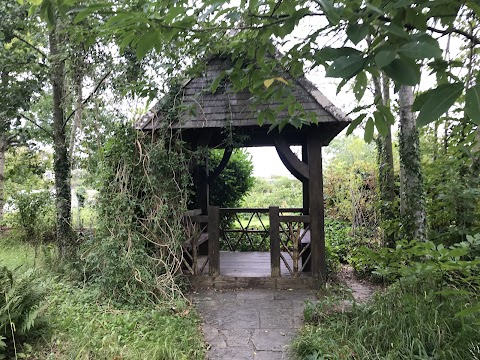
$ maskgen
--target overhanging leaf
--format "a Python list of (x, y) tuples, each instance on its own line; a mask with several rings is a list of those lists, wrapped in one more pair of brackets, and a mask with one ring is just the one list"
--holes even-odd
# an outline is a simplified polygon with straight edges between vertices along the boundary
[(379, 68), (383, 68), (385, 66), (389, 64), (395, 59), (396, 55), (396, 51), (392, 49), (393, 50), (384, 50), (380, 51), (376, 54), (374, 58), (375, 62)]
[(330, 47), (324, 47), (315, 53), (315, 57), (318, 62), (322, 63), (326, 61), (332, 61), (342, 56), (355, 55), (360, 55), (362, 54), (359, 50), (349, 47), (334, 48)]
[(441, 58), (442, 52), (438, 44), (439, 43), (428, 41), (415, 40), (401, 46), (398, 51), (400, 53), (403, 55), (413, 59), (437, 58)]
[(414, 86), (420, 82), (420, 70), (418, 65), (413, 62), (406, 61), (402, 59), (394, 59), (392, 62), (383, 68), (384, 72), (392, 79), (397, 82), (401, 84)]
[(142, 36), (137, 44), (136, 51), (137, 60), (138, 59), (143, 59), (148, 52), (154, 47), (157, 41), (159, 41), (159, 34), (155, 29), (151, 29), (151, 30), (147, 32)]
[(425, 101), (420, 110), (417, 120), (417, 126), (423, 126), (433, 121), (437, 120), (452, 106), (463, 91), (463, 83), (454, 83), (452, 84), (444, 84), (434, 89), (430, 90), (423, 95)]
[(354, 130), (354, 129), (358, 127), (358, 126), (366, 116), (366, 114), (360, 114), (357, 118), (352, 121), (347, 130), (346, 134), (347, 136), (351, 134)]
[(357, 55), (350, 55), (348, 56), (343, 56), (337, 59), (327, 68), (326, 72), (326, 76), (329, 77), (343, 78), (346, 79), (353, 77), (363, 69), (365, 63), (365, 59), (361, 56)]
[(386, 137), (388, 133), (388, 126), (385, 119), (383, 115), (380, 111), (375, 111), (373, 115), (374, 115), (375, 122), (375, 126), (381, 136)]
[(465, 104), (465, 112), (471, 120), (474, 123), (480, 126), (480, 83), (477, 83), (476, 85), (470, 88), (466, 91)]
[(393, 115), (389, 106), (381, 105), (377, 105), (377, 109), (382, 113), (386, 122), (390, 125), (394, 125), (395, 121), (395, 119)]
[(373, 140), (374, 130), (374, 122), (372, 118), (370, 117), (367, 121), (365, 126), (365, 130), (364, 137), (365, 142), (369, 143)]
[(337, 9), (334, 7), (333, 2), (332, 0), (318, 0), (318, 2), (321, 6), (329, 22), (333, 25), (337, 25), (340, 21), (340, 17), (337, 13)]
[(360, 101), (363, 97), (367, 87), (368, 81), (367, 77), (365, 73), (366, 72), (360, 72), (356, 77), (355, 83), (353, 89), (357, 101)]
[(370, 25), (366, 24), (360, 24), (354, 23), (356, 24), (349, 25), (346, 31), (347, 35), (347, 36), (355, 45), (357, 44), (368, 36), (370, 29)]
[(392, 23), (388, 24), (390, 25), (379, 25), (378, 27), (389, 34), (399, 38), (408, 39), (409, 39), (409, 34), (401, 27)]
[(225, 76), (225, 71), (222, 71), (214, 80), (212, 83), (211, 88), (212, 93), (215, 93), (218, 88), (220, 84), (220, 83)]

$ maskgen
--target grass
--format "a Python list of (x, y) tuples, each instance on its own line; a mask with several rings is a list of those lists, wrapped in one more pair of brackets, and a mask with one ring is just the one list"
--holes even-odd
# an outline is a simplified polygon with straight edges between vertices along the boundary
[(355, 306), (346, 313), (332, 311), (332, 303), (323, 302), (315, 313), (321, 315), (313, 318), (314, 322), (306, 326), (300, 336), (295, 339), (293, 346), (294, 357), (298, 359), (360, 359), (365, 360), (382, 359), (386, 360), (403, 359), (407, 360), (418, 359), (480, 359), (480, 313), (476, 312), (463, 317), (455, 315), (469, 304), (479, 304), (478, 297), (461, 294), (446, 296), (436, 294), (433, 288), (426, 281), (401, 287), (397, 284), (384, 293), (379, 295), (367, 306)]
[(179, 300), (177, 304), (167, 307), (144, 306), (137, 309), (131, 308), (124, 308), (105, 303), (100, 303), (96, 301), (95, 293), (88, 289), (82, 289), (63, 282), (56, 282), (52, 288), (54, 293), (48, 297), (49, 309), (46, 314), (51, 324), (51, 334), (43, 346), (42, 352), (36, 352), (41, 358), (54, 359), (203, 359), (204, 353), (199, 320), (185, 302)]
[[(37, 261), (37, 275), (42, 279), (42, 284), (48, 291), (42, 307), (41, 324), (45, 325), (33, 333), (34, 337), (24, 339), (16, 346), (22, 357), (29, 359), (162, 359), (204, 359), (205, 350), (200, 329), (200, 321), (194, 309), (183, 299), (179, 299), (173, 304), (140, 304), (135, 307), (118, 305), (105, 301), (100, 301), (96, 289), (86, 284), (80, 284), (53, 273), (44, 266), (38, 265), (42, 261)], [(34, 265), (34, 248), (10, 237), (4, 237), (0, 239), (0, 266), (5, 265), (10, 269), (28, 269)]]
[(0, 233), (0, 266), (6, 266), (10, 271), (19, 268), (28, 268), (34, 266), (35, 259), (34, 257), (35, 251), (34, 247), (20, 242), (16, 238), (15, 230), (7, 230), (9, 231)]

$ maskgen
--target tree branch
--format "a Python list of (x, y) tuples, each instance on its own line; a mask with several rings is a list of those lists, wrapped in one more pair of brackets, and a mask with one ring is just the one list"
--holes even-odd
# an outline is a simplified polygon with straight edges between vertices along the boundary
[[(480, 38), (477, 37), (472, 34), (471, 34), (460, 29), (457, 29), (452, 27), (445, 29), (444, 30), (435, 28), (431, 26), (427, 26), (427, 29), (432, 32), (445, 35), (454, 34), (462, 35), (463, 36), (471, 41), (476, 45), (480, 45)], [(390, 22), (392, 21), (389, 17), (385, 16), (381, 16), (377, 18), (383, 22)], [(405, 24), (404, 27), (408, 30), (420, 30), (411, 24)]]
[[(83, 100), (82, 105), (82, 106), (86, 104), (93, 96), (98, 90), (102, 84), (110, 74), (111, 74), (112, 70), (110, 70), (103, 76), (96, 86), (94, 90), (90, 93), (88, 97)], [(77, 111), (78, 109), (76, 108), (69, 114), (65, 121), (63, 125), (63, 128), (64, 130), (68, 122), (74, 115)]]
[(32, 44), (26, 40), (22, 38), (22, 37), (15, 33), (14, 32), (14, 37), (16, 38), (27, 45), (28, 46), (41, 55), (43, 56), (41, 57), (47, 58), (47, 55), (42, 51)]
[(20, 116), (34, 125), (43, 131), (48, 135), (51, 137), (53, 137), (53, 134), (48, 130), (34, 121), (34, 120), (30, 118), (24, 114), (23, 113), (19, 113), (19, 117)]

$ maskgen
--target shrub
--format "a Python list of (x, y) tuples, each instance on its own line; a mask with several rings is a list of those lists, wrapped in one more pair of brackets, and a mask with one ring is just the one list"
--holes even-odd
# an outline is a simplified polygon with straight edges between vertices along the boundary
[[(222, 207), (237, 207), (249, 190), (253, 187), (254, 179), (252, 176), (253, 168), (251, 157), (247, 151), (243, 149), (235, 149), (232, 154), (228, 163), (219, 176), (215, 178), (210, 186), (210, 204)], [(211, 150), (209, 153), (209, 168), (214, 169), (218, 166), (222, 158), (223, 153), (217, 150)]]
[(186, 185), (190, 180), (187, 170), (188, 159), (182, 144), (174, 138), (170, 139), (159, 134), (156, 139), (141, 133), (136, 133), (132, 127), (120, 126), (104, 146), (97, 168), (100, 185), (98, 196), (98, 212), (99, 224), (95, 236), (87, 237), (81, 248), (81, 263), (87, 280), (97, 285), (103, 296), (116, 300), (133, 304), (148, 301), (166, 300), (179, 296), (180, 289), (177, 280), (181, 263), (181, 245), (185, 238), (182, 216), (186, 208)]
[(53, 198), (48, 191), (42, 190), (44, 191), (18, 192), (12, 196), (11, 203), (16, 210), (15, 217), (16, 223), (23, 233), (23, 239), (32, 244), (38, 244), (45, 240), (53, 239), (53, 234), (52, 236), (54, 225), (53, 218)]
[(0, 358), (16, 353), (16, 343), (25, 339), (34, 327), (41, 311), (41, 303), (44, 299), (45, 291), (32, 270), (21, 273), (18, 270), (14, 273), (5, 267), (0, 267)]

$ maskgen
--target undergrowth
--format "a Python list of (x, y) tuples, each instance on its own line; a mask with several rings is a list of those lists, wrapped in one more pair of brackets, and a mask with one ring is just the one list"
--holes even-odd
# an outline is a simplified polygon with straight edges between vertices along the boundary
[(183, 299), (179, 299), (168, 306), (120, 306), (98, 300), (98, 293), (90, 288), (80, 288), (64, 281), (55, 281), (51, 287), (51, 295), (47, 297), (49, 309), (45, 315), (48, 319), (51, 327), (45, 343), (35, 355), (45, 359), (204, 359), (204, 349), (201, 335), (199, 318)]
[(135, 304), (167, 302), (181, 296), (181, 284), (178, 280), (181, 269), (181, 245), (185, 238), (183, 219), (187, 198), (186, 188), (189, 181), (187, 151), (180, 140), (168, 133), (163, 134), (158, 132), (154, 138), (149, 134), (139, 133), (129, 126), (120, 126), (106, 143), (99, 157), (96, 167), (99, 191), (98, 196), (98, 228), (95, 235), (86, 238), (80, 249), (80, 258), (78, 263), (85, 281), (97, 287), (100, 295), (104, 298), (131, 305)]
[(329, 297), (315, 305), (307, 305), (304, 316), (309, 323), (293, 343), (292, 352), (297, 359), (336, 359), (340, 360), (407, 359), (443, 359), (447, 360), (480, 359), (480, 294), (478, 246), (480, 241), (480, 235), (468, 236), (468, 240), (446, 248), (429, 242), (398, 242), (396, 249), (385, 249), (374, 254), (369, 250), (364, 256), (370, 256), (376, 273), (392, 283), (384, 292), (376, 295), (371, 302), (361, 305), (354, 303), (351, 308), (343, 311), (345, 303), (343, 297)]
[(480, 352), (478, 348), (480, 336), (480, 316), (479, 312), (460, 317), (455, 315), (473, 302), (478, 303), (478, 298), (468, 295), (442, 296), (426, 283), (417, 282), (408, 284), (397, 284), (384, 293), (377, 295), (371, 303), (365, 306), (354, 305), (350, 311), (345, 312), (329, 311), (325, 307), (319, 312), (328, 315), (321, 318), (321, 323), (307, 325), (293, 344), (296, 359), (360, 359), (365, 360), (372, 359), (456, 359), (460, 360), (480, 358)]

